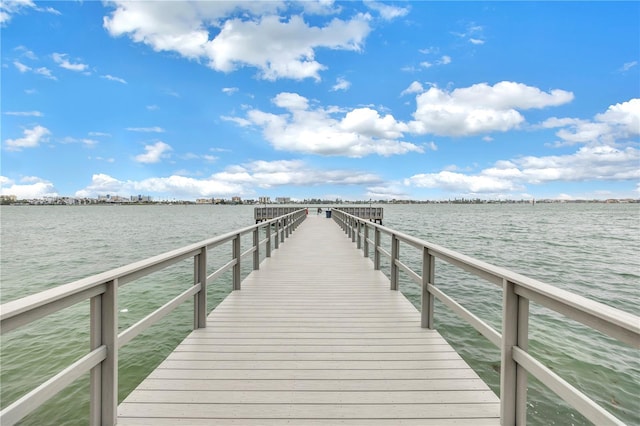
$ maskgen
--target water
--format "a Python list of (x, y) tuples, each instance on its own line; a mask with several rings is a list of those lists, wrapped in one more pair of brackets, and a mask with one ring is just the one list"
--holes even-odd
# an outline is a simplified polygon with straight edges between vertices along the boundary
[[(640, 250), (640, 204), (539, 204), (535, 206), (505, 204), (499, 205), (386, 205), (384, 225), (638, 315), (640, 303), (640, 265), (636, 257)], [(253, 206), (173, 206), (2, 206), (1, 211), (1, 302), (5, 302), (252, 224)], [(640, 406), (636, 400), (640, 390), (640, 360), (638, 351), (607, 338), (553, 312), (532, 304), (530, 323), (530, 351), (561, 376), (629, 424), (640, 424)], [(75, 306), (2, 337), (0, 351), (0, 401), (3, 407), (87, 352), (88, 302)], [(192, 307), (186, 304), (120, 350), (120, 401), (191, 331)], [(193, 283), (193, 264), (188, 261), (120, 288), (119, 322), (121, 330), (153, 311)], [(499, 388), (499, 351), (440, 303), (436, 303), (436, 327), (498, 394)], [(501, 293), (499, 288), (438, 261), (436, 265), (436, 284), (496, 329), (500, 329)], [(24, 424), (86, 425), (88, 413), (88, 378), (84, 377), (24, 420)], [(531, 425), (590, 424), (530, 378), (528, 420)], [(212, 309), (230, 290), (230, 279), (227, 275), (210, 287), (209, 304)], [(420, 289), (401, 274), (401, 290), (418, 306)], [(402, 259), (419, 272), (419, 253), (410, 247), (401, 246)], [(229, 246), (210, 254), (211, 269), (229, 260)]]

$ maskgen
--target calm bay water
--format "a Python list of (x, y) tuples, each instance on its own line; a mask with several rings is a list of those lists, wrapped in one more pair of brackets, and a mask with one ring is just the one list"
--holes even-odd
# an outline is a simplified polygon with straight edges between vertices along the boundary
[[(557, 204), (503, 205), (387, 205), (384, 225), (465, 254), (492, 263), (632, 313), (640, 315), (640, 204)], [(1, 299), (2, 303), (253, 224), (252, 206), (1, 206)], [(530, 351), (564, 378), (629, 424), (640, 424), (640, 356), (638, 351), (618, 343), (544, 308), (532, 304), (530, 320)], [(88, 302), (65, 310), (1, 338), (0, 343), (0, 401), (3, 407), (87, 352)], [(120, 396), (121, 400), (191, 331), (193, 309), (187, 303), (120, 351)], [(120, 288), (120, 329), (128, 327), (191, 285), (193, 264), (185, 262)], [(436, 327), (497, 393), (499, 386), (499, 351), (442, 305), (436, 303)], [(501, 289), (437, 261), (436, 284), (489, 324), (500, 330)], [(23, 424), (83, 425), (88, 421), (88, 378), (84, 377), (26, 419)], [(529, 423), (533, 425), (590, 424), (532, 379), (529, 394)], [(230, 279), (225, 277), (210, 287), (210, 309), (230, 291)], [(401, 289), (414, 304), (419, 305), (419, 288), (401, 276)], [(419, 272), (419, 252), (402, 245), (402, 259)], [(213, 269), (229, 260), (227, 247), (211, 256)]]

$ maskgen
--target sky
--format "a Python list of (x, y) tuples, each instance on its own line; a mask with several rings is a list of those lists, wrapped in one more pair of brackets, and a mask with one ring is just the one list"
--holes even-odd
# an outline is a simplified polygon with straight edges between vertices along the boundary
[(142, 195), (158, 200), (170, 199), (288, 197), (297, 200), (316, 198), (334, 200), (563, 199), (640, 198), (640, 2), (565, 2), (281, 1), (1, 1), (0, 6), (1, 44), (0, 193), (20, 198), (125, 196)]

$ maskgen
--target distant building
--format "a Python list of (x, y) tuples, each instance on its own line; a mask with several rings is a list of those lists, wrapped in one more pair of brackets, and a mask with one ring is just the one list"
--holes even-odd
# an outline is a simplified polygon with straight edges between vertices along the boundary
[(235, 197), (232, 197), (231, 201), (233, 202), (231, 203), (237, 204), (241, 204), (242, 202), (242, 201), (241, 197), (237, 196), (233, 196)]
[(198, 198), (200, 199), (196, 199), (196, 204), (213, 204), (213, 199), (211, 198)]
[(270, 204), (271, 202), (270, 197), (259, 197), (259, 204)]
[(276, 199), (276, 203), (281, 204), (287, 204), (291, 203), (291, 198), (289, 197), (277, 197)]
[(138, 195), (134, 196), (131, 196), (130, 198), (131, 202), (151, 202), (152, 200), (153, 199), (149, 196)]

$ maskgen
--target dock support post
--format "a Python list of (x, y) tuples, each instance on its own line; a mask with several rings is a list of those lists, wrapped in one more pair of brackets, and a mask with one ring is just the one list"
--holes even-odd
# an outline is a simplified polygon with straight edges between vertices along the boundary
[(232, 257), (236, 262), (232, 270), (232, 276), (233, 290), (241, 290), (241, 238), (240, 234), (237, 234), (232, 241)]
[(103, 345), (107, 347), (107, 357), (98, 365), (91, 370), (90, 379), (90, 421), (92, 425), (115, 425), (117, 421), (118, 383), (118, 312), (117, 299), (118, 279), (106, 282), (107, 290), (101, 295), (93, 297), (90, 304), (91, 314), (91, 333), (90, 342), (92, 350)]
[(429, 292), (428, 287), (430, 285), (434, 285), (435, 279), (435, 257), (429, 253), (428, 248), (424, 247), (423, 249), (422, 266), (422, 280), (421, 303), (421, 328), (434, 329), (433, 319), (434, 313), (434, 296)]
[(391, 290), (398, 290), (398, 284), (399, 272), (398, 267), (396, 261), (399, 260), (399, 240), (394, 233), (392, 234), (391, 245), (391, 268), (390, 272)]
[(512, 349), (515, 345), (526, 351), (528, 345), (528, 316), (529, 304), (527, 299), (519, 297), (515, 292), (515, 284), (504, 278), (503, 283), (503, 305), (502, 328), (500, 401), (501, 425), (526, 425), (526, 406), (527, 372), (513, 360)]
[(200, 291), (194, 295), (194, 329), (202, 328), (206, 328), (207, 304), (207, 282), (206, 284), (207, 276), (206, 270), (207, 258), (207, 248), (203, 247), (198, 255), (194, 256), (194, 283), (196, 284), (200, 283), (201, 287)]

